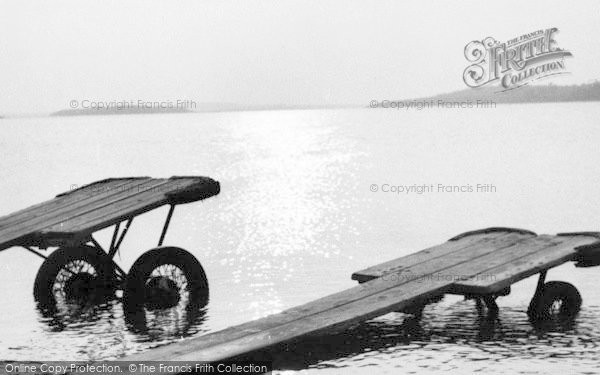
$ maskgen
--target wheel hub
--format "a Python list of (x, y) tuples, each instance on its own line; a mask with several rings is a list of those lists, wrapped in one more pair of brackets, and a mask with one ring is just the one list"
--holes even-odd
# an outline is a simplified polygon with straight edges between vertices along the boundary
[(151, 309), (157, 309), (173, 307), (179, 303), (180, 297), (179, 289), (177, 283), (171, 279), (165, 276), (157, 276), (150, 278), (146, 285), (146, 306)]
[(97, 278), (93, 275), (89, 273), (77, 273), (65, 282), (64, 287), (65, 297), (70, 300), (81, 300), (91, 298), (94, 293), (95, 289), (98, 287)]

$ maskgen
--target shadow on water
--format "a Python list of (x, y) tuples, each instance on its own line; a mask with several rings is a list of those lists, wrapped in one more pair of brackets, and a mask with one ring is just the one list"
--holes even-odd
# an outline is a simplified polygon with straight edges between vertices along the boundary
[[(358, 325), (339, 333), (314, 337), (274, 347), (251, 355), (253, 359), (273, 360), (275, 368), (282, 370), (297, 370), (309, 368), (335, 368), (378, 363), (389, 364), (390, 357), (402, 357), (408, 361), (418, 361), (445, 353), (455, 353), (460, 360), (477, 361), (484, 359), (499, 361), (517, 358), (532, 359), (558, 358), (563, 357), (576, 358), (593, 363), (597, 359), (600, 334), (599, 307), (593, 307), (583, 310), (575, 320), (569, 322), (556, 320), (532, 324), (526, 314), (526, 309), (502, 308), (496, 314), (476, 309), (473, 302), (466, 301), (452, 304), (428, 305), (421, 320), (401, 313), (392, 313)], [(242, 360), (247, 358), (241, 357), (236, 359)]]
[(209, 299), (206, 293), (202, 298), (186, 304), (179, 304), (173, 307), (161, 309), (154, 309), (143, 306), (137, 306), (133, 307), (125, 302), (124, 307), (124, 316), (127, 327), (130, 331), (144, 338), (144, 341), (158, 341), (165, 338), (165, 336), (174, 337), (184, 337), (193, 335), (199, 332), (201, 326), (206, 319), (207, 307)]
[[(501, 307), (497, 314), (485, 309), (478, 309), (473, 301), (443, 302), (426, 307), (421, 321), (403, 313), (393, 313), (362, 323), (338, 333), (312, 337), (250, 354), (247, 358), (239, 357), (234, 360), (252, 359), (273, 361), (274, 368), (282, 370), (341, 368), (374, 364), (401, 367), (408, 363), (432, 364), (431, 358), (443, 358), (447, 362), (457, 361), (477, 363), (482, 360), (502, 366), (502, 361), (525, 360), (559, 360), (563, 358), (575, 359), (586, 365), (596, 363), (600, 347), (600, 307), (590, 306), (583, 309), (574, 321), (552, 320), (533, 324), (526, 315), (527, 306)], [(128, 304), (113, 300), (98, 304), (67, 304), (43, 308), (39, 306), (44, 322), (54, 331), (85, 332), (90, 329), (101, 330), (119, 320), (135, 338), (136, 342), (157, 342), (166, 343), (174, 339), (191, 336), (201, 332), (207, 313), (208, 294), (194, 303), (181, 303), (170, 308), (154, 309), (145, 306), (141, 308), (125, 308)], [(389, 361), (393, 357), (400, 357), (401, 361)]]
[(98, 304), (96, 303), (86, 303), (76, 302), (72, 303), (50, 304), (37, 303), (37, 308), (41, 316), (41, 320), (50, 327), (53, 332), (61, 332), (67, 330), (71, 327), (79, 327), (83, 324), (85, 325), (97, 323), (99, 320), (114, 316), (115, 300)]
[(123, 319), (128, 331), (136, 335), (139, 342), (153, 342), (190, 336), (200, 332), (206, 317), (209, 298), (208, 293), (204, 293), (192, 300), (182, 300), (175, 306), (164, 308), (149, 308), (144, 304), (130, 303), (121, 299), (106, 299), (102, 301), (75, 301), (55, 303), (38, 303), (37, 308), (41, 316), (41, 320), (54, 332), (71, 331), (82, 331), (86, 327), (109, 325), (117, 320)]

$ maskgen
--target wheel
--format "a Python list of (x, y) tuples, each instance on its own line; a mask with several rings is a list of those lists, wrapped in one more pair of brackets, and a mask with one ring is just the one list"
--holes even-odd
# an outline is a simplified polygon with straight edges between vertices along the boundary
[(105, 252), (94, 247), (82, 245), (77, 247), (60, 248), (53, 252), (44, 262), (38, 271), (34, 285), (34, 299), (43, 306), (48, 306), (63, 302), (86, 302), (104, 300), (108, 297), (114, 296), (114, 290), (116, 283), (115, 268), (112, 261)]
[(135, 310), (145, 307), (151, 310), (168, 308), (180, 305), (187, 307), (191, 307), (206, 303), (208, 296), (208, 282), (204, 271), (198, 260), (190, 253), (180, 248), (172, 247), (162, 247), (150, 250), (138, 258), (130, 269), (126, 279), (126, 286), (124, 292), (124, 300), (127, 310)]
[(571, 319), (575, 317), (580, 310), (582, 299), (576, 288), (570, 283), (558, 281), (552, 281), (544, 284), (540, 293), (533, 298), (529, 306), (528, 314), (532, 320), (547, 320), (556, 317), (563, 319)]

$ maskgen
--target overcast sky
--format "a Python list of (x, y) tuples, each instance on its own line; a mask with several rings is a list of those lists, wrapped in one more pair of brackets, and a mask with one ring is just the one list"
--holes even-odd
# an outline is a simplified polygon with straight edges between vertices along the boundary
[(557, 27), (560, 31), (556, 39), (560, 47), (570, 50), (574, 57), (566, 61), (570, 76), (553, 79), (556, 84), (587, 82), (600, 77), (600, 2), (596, 1), (420, 1), (208, 1), (22, 1), (1, 1), (0, 9), (0, 113), (38, 113), (67, 108), (70, 100), (168, 100), (187, 99), (199, 102), (220, 102), (250, 104), (367, 104), (372, 99), (396, 99), (427, 95), (464, 88), (462, 73), (467, 64), (463, 54), (464, 46), (472, 40), (492, 36), (502, 41), (539, 29)]

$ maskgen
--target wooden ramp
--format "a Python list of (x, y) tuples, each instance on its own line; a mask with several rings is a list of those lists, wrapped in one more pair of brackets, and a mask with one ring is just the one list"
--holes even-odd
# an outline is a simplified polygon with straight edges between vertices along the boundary
[[(579, 251), (593, 248), (597, 249), (598, 233), (590, 232), (561, 234), (556, 236), (550, 235), (536, 235), (532, 232), (518, 229), (506, 228), (490, 228), (466, 233), (453, 238), (446, 244), (467, 239), (475, 242), (475, 247), (480, 243), (480, 239), (512, 232), (528, 236), (517, 244), (509, 247), (497, 250), (481, 260), (490, 262), (482, 266), (481, 271), (474, 275), (453, 274), (445, 270), (433, 274), (429, 277), (435, 278), (439, 277), (452, 278), (454, 282), (448, 289), (448, 293), (464, 295), (484, 295), (501, 293), (512, 284), (530, 276), (572, 260), (578, 260)], [(452, 262), (452, 258), (457, 253), (444, 245), (428, 249), (356, 272), (352, 275), (352, 279), (361, 283), (393, 273), (408, 275), (420, 271), (420, 265), (424, 259), (433, 260), (441, 266), (448, 262)]]
[(217, 332), (158, 348), (122, 359), (135, 361), (154, 360), (171, 360), (216, 362), (244, 355), (282, 343), (310, 336), (342, 330), (357, 323), (394, 311), (405, 310), (413, 306), (418, 306), (446, 293), (494, 293), (500, 291), (516, 281), (545, 269), (573, 259), (577, 256), (576, 247), (594, 245), (598, 240), (595, 236), (574, 234), (567, 236), (536, 235), (529, 231), (501, 228), (492, 228), (458, 236), (443, 244), (355, 273), (351, 276), (362, 283), (352, 288), (282, 312)]
[(61, 242), (67, 240), (77, 241), (84, 239), (95, 231), (105, 228), (124, 220), (167, 204), (175, 204), (186, 203), (210, 197), (219, 193), (219, 183), (207, 177), (173, 177), (166, 179), (155, 179), (147, 177), (115, 178), (99, 181), (59, 195), (55, 198), (0, 218), (0, 251), (17, 245), (46, 247), (55, 245), (54, 241)]

